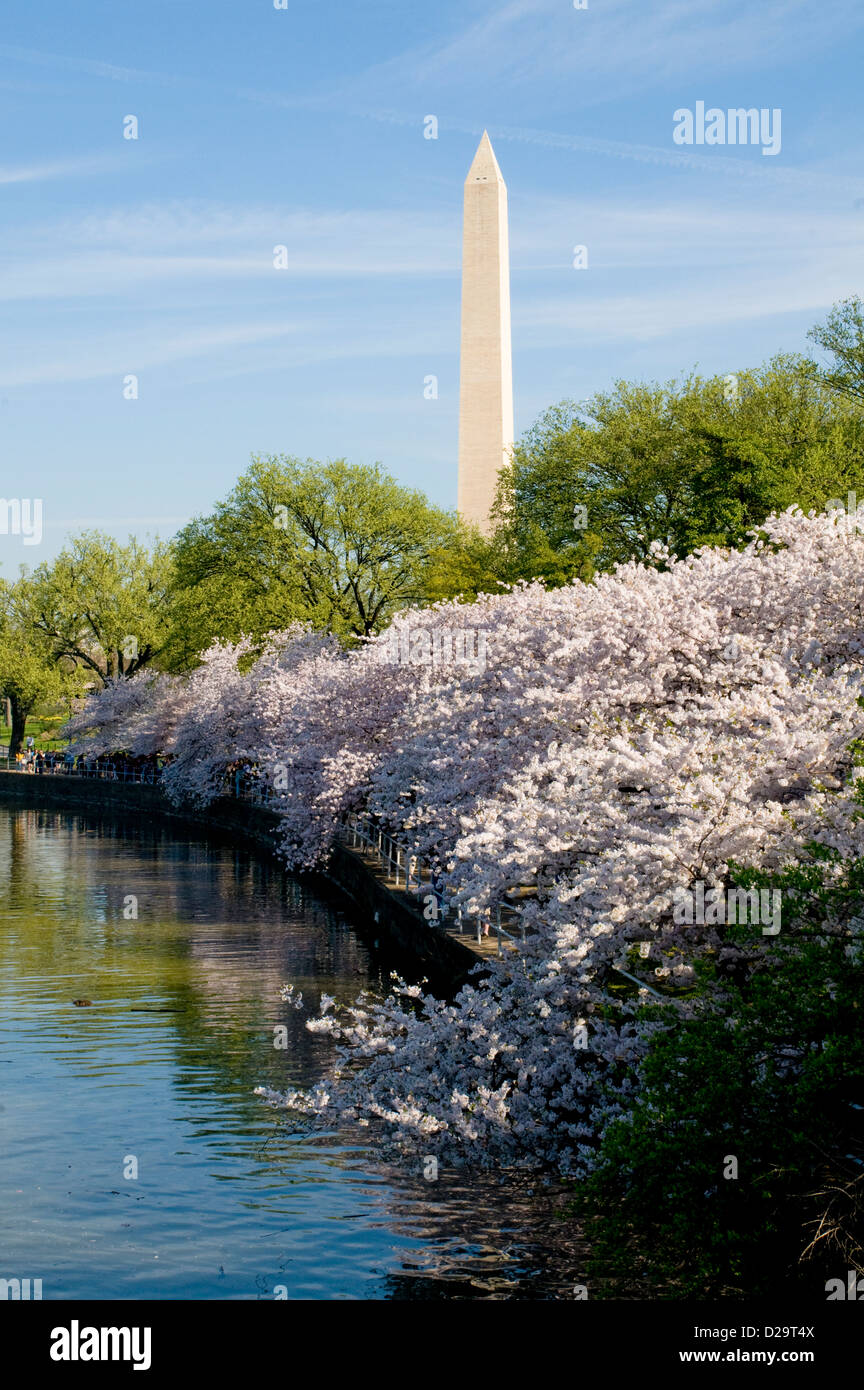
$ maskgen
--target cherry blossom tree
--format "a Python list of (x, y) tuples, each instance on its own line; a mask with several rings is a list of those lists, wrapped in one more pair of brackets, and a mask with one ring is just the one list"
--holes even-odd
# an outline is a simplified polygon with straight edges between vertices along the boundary
[[(676, 922), (675, 899), (695, 885), (726, 891), (741, 866), (781, 870), (815, 840), (849, 857), (864, 852), (864, 834), (852, 749), (864, 734), (864, 534), (841, 515), (807, 517), (794, 509), (769, 519), (742, 552), (707, 549), (679, 561), (655, 544), (648, 564), (629, 563), (595, 581), (548, 592), (539, 584), (522, 584), (509, 593), (400, 613), (390, 631), (349, 652), (309, 632), (281, 634), (255, 662), (245, 646), (213, 648), (172, 703), (165, 689), (141, 682), (141, 704), (121, 708), (110, 690), (92, 704), (93, 737), (103, 742), (130, 727), (151, 740), (161, 720), (173, 761), (164, 778), (171, 798), (204, 803), (219, 792), (227, 766), (243, 758), (274, 791), (286, 864), (297, 869), (324, 864), (345, 813), (365, 809), (399, 840), (431, 859), (451, 901), (476, 914), (514, 901), (526, 926), (526, 945), (446, 1002), (399, 981), (386, 1001), (365, 997), (339, 1009), (327, 997), (309, 1025), (338, 1039), (342, 1060), (334, 1076), (308, 1093), (265, 1094), (273, 1104), (352, 1118), (398, 1144), (484, 1164), (549, 1164), (572, 1174), (586, 1171), (605, 1125), (625, 1112), (636, 1065), (654, 1031), (697, 1006), (700, 960), (732, 972), (753, 952), (770, 950), (770, 937), (758, 932), (745, 948), (722, 920)], [(148, 725), (144, 709), (150, 694), (162, 712)]]

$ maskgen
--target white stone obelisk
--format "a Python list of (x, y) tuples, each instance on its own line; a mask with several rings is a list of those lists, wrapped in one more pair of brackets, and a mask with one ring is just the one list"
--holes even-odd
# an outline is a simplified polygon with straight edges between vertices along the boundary
[(502, 465), (509, 461), (513, 440), (513, 406), (509, 253), (507, 190), (488, 135), (485, 131), (465, 183), (464, 212), (458, 489), (458, 511), (463, 518), (488, 533), (497, 480)]

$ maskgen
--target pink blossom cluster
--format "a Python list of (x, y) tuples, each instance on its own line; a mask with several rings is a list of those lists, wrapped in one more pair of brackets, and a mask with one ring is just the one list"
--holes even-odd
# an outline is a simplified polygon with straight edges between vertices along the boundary
[[(408, 1143), (485, 1163), (550, 1163), (570, 1173), (583, 1171), (604, 1123), (625, 1109), (634, 1066), (654, 1028), (640, 1013), (651, 987), (688, 1009), (696, 957), (708, 951), (720, 962), (739, 951), (716, 925), (675, 925), (675, 896), (695, 882), (721, 887), (730, 882), (730, 864), (782, 869), (815, 839), (849, 856), (864, 852), (851, 745), (864, 734), (864, 535), (792, 509), (771, 519), (741, 553), (707, 549), (678, 562), (655, 546), (653, 565), (627, 564), (593, 582), (547, 592), (539, 583), (506, 594), (400, 613), (393, 628), (467, 628), (484, 633), (486, 666), (393, 664), (381, 650), (388, 633), (347, 654), (332, 641), (298, 630), (277, 636), (247, 671), (248, 647), (215, 647), (189, 679), (138, 678), (137, 696), (111, 686), (76, 722), (100, 747), (159, 742), (174, 758), (165, 779), (170, 796), (204, 803), (220, 792), (226, 767), (243, 758), (275, 789), (287, 862), (296, 869), (324, 862), (345, 812), (366, 809), (398, 840), (435, 862), (451, 898), (473, 913), (507, 900), (519, 904), (529, 931), (525, 949), (447, 1003), (399, 983), (389, 999), (324, 1010), (310, 1025), (337, 1038), (343, 1060), (334, 1078), (307, 1094), (267, 1095), (275, 1104), (345, 1114)], [(624, 967), (645, 984), (624, 1003), (610, 989)]]

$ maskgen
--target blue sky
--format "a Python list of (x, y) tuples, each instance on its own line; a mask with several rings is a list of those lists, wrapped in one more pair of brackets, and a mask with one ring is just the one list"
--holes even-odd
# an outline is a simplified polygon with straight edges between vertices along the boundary
[[(455, 505), (462, 185), (481, 133), (488, 126), (510, 194), (516, 434), (557, 399), (582, 398), (622, 377), (667, 379), (693, 367), (722, 374), (807, 345), (805, 333), (836, 300), (864, 290), (864, 133), (859, 95), (864, 10), (858, 0), (592, 0), (580, 11), (568, 0), (291, 0), (278, 11), (271, 0), (77, 0), (8, 8), (0, 41), (0, 303), (0, 424), (4, 497), (43, 498), (45, 535), (38, 546), (0, 535), (1, 574), (52, 557), (70, 529), (167, 536), (228, 491), (254, 451), (381, 463), (442, 505)], [(705, 105), (781, 109), (783, 146), (775, 158), (754, 147), (675, 145), (673, 111)], [(573, 269), (573, 245), (588, 246), (588, 270)], [(273, 269), (273, 246), (288, 247), (289, 269)], [(439, 377), (439, 399), (424, 400), (424, 377)], [(125, 116), (138, 117), (139, 140), (123, 139)], [(138, 400), (123, 399), (126, 375), (138, 376)], [(425, 116), (438, 117), (438, 140), (424, 139)]]

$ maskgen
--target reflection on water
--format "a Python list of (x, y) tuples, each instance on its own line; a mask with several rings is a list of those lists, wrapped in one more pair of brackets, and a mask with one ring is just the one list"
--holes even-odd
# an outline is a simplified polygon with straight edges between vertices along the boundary
[[(354, 1134), (311, 1137), (289, 1118), (269, 1110), (251, 1093), (255, 1085), (310, 1085), (329, 1069), (333, 1044), (303, 1028), (304, 1015), (279, 999), (279, 986), (294, 981), (314, 1008), (323, 990), (341, 1000), (386, 979), (390, 968), (361, 942), (336, 906), (247, 850), (174, 837), (146, 820), (0, 808), (0, 1260), (0, 1277), (43, 1278), (43, 1298), (273, 1298), (280, 1285), (290, 1298), (568, 1297), (584, 1276), (584, 1256), (571, 1225), (559, 1218), (566, 1194), (530, 1182), (443, 1171), (435, 1184), (412, 1172), (384, 1168)], [(287, 1028), (287, 1049), (274, 1048), (275, 1026)]]

